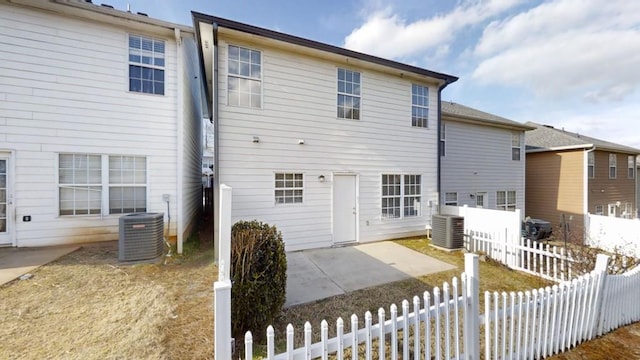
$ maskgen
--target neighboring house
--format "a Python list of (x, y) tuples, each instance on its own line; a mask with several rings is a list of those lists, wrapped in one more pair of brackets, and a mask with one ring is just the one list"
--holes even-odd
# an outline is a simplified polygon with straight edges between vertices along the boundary
[(464, 205), (481, 208), (504, 210), (525, 209), (525, 171), (524, 132), (535, 128), (514, 121), (451, 102), (442, 101), (442, 119), (440, 135), (441, 175), (441, 204), (459, 206)]
[(179, 248), (201, 211), (201, 125), (202, 111), (198, 59), (192, 28), (152, 19), (143, 14), (135, 14), (83, 1), (59, 1), (22, 0), (0, 2), (0, 182), (0, 244), (18, 246), (41, 246), (118, 239), (119, 217), (123, 214), (137, 212), (162, 212), (171, 214), (170, 235), (177, 238)]
[(232, 221), (257, 219), (276, 226), (282, 231), (287, 250), (295, 250), (371, 241), (423, 234), (437, 203), (439, 97), (442, 89), (458, 79), (452, 76), (241, 23), (194, 12), (194, 19), (216, 133), (215, 175), (218, 182), (233, 187)]
[(526, 133), (525, 139), (527, 160), (526, 181), (526, 215), (551, 221), (557, 229), (564, 221), (574, 234), (581, 234), (584, 227), (584, 217), (586, 213), (628, 218), (634, 218), (637, 213), (636, 180), (637, 175), (636, 156), (640, 154), (640, 150), (545, 125), (526, 123), (537, 128)]

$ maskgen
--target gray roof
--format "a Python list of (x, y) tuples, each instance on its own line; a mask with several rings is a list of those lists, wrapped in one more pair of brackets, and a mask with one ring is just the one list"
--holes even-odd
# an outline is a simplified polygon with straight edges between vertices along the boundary
[(449, 101), (441, 101), (441, 108), (442, 116), (447, 119), (473, 123), (483, 125), (502, 127), (518, 130), (531, 130), (535, 128), (521, 123), (488, 113), (463, 105)]
[(576, 133), (570, 132), (563, 129), (557, 129), (548, 125), (543, 125), (531, 122), (525, 124), (536, 128), (530, 131), (525, 134), (525, 142), (527, 151), (531, 152), (556, 150), (564, 148), (589, 148), (593, 147), (603, 150), (610, 150), (633, 154), (640, 154), (640, 149), (635, 148), (606, 141)]

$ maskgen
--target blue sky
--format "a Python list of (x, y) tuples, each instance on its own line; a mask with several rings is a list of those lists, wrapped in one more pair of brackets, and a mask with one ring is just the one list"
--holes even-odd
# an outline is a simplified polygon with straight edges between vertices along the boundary
[(107, 0), (102, 2), (123, 10), (130, 4), (131, 10), (145, 12), (152, 17), (191, 26), (190, 9), (363, 52), (458, 76), (460, 80), (444, 90), (443, 98), (520, 122), (533, 121), (634, 147), (640, 148), (640, 1), (632, 0), (403, 0), (306, 1), (214, 0)]

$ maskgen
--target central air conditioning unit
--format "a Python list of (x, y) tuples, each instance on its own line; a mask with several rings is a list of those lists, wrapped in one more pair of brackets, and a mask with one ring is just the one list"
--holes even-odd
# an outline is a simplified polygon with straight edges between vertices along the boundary
[(134, 213), (120, 217), (119, 222), (119, 261), (135, 261), (155, 259), (159, 257), (163, 254), (164, 246), (164, 213)]
[(459, 249), (464, 247), (464, 217), (451, 215), (434, 214), (432, 217), (432, 244), (439, 247), (447, 249)]

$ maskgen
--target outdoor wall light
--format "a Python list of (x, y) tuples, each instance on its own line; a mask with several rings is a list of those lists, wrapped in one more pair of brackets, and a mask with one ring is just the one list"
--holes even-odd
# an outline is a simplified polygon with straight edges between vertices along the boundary
[(298, 144), (302, 145), (305, 144), (305, 140), (303, 139), (299, 139), (298, 142)]
[(325, 182), (325, 177), (324, 175), (320, 175), (319, 177), (318, 175), (318, 179), (321, 183)]
[(253, 136), (253, 143), (258, 143), (260, 142), (260, 138), (257, 136)]

